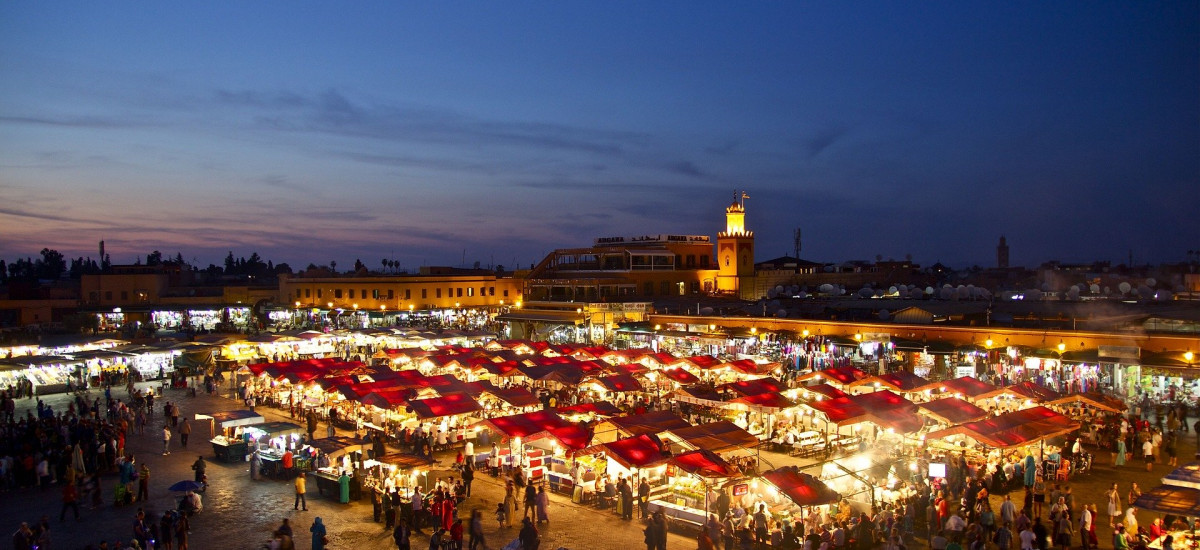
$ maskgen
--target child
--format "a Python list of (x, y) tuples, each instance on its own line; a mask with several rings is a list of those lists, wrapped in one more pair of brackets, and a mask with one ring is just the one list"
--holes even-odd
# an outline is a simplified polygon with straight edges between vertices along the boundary
[(498, 523), (498, 528), (505, 528), (509, 526), (506, 507), (503, 502), (499, 502), (497, 506), (495, 513)]

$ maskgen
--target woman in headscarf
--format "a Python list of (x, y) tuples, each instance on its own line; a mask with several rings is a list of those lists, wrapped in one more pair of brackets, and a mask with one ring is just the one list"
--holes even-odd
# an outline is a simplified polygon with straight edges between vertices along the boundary
[(310, 529), (312, 536), (312, 544), (311, 546), (313, 550), (324, 550), (325, 546), (326, 530), (321, 517), (316, 517)]
[(1132, 507), (1128, 507), (1124, 519), (1124, 524), (1126, 528), (1126, 532), (1134, 534), (1138, 533), (1138, 523), (1135, 514), (1135, 509)]

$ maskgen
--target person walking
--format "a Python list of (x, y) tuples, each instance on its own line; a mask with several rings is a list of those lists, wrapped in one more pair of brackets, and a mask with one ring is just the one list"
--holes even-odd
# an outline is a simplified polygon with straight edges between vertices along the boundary
[(306, 494), (306, 476), (300, 475), (294, 479), (295, 498), (294, 503), (294, 510), (298, 510), (302, 504), (303, 506), (303, 511), (307, 511)]
[(526, 517), (532, 520), (536, 519), (535, 513), (536, 503), (536, 491), (532, 483), (525, 485), (524, 494), (524, 500), (523, 517)]
[(178, 431), (180, 435), (181, 443), (182, 448), (187, 449), (189, 436), (191, 432), (191, 428), (190, 424), (186, 418), (184, 418), (178, 428)]
[(535, 499), (538, 523), (549, 522), (548, 512), (549, 500), (545, 485), (540, 485)]
[(74, 483), (68, 482), (64, 486), (62, 493), (62, 507), (60, 513), (60, 522), (65, 521), (65, 514), (68, 508), (73, 509), (74, 517), (78, 522), (79, 518), (78, 498), (79, 497), (77, 489)]
[(312, 542), (311, 546), (312, 550), (324, 550), (328, 540), (326, 528), (323, 523), (321, 517), (316, 517), (310, 529), (312, 536)]
[(650, 486), (646, 478), (642, 477), (639, 482), (637, 494), (637, 498), (640, 516), (641, 520), (648, 518), (648, 505), (650, 494)]
[(171, 432), (169, 426), (164, 426), (162, 434), (163, 450), (162, 455), (166, 456), (170, 454), (169, 449), (169, 445), (171, 438)]
[(465, 497), (471, 497), (471, 488), (475, 473), (475, 469), (473, 457), (472, 459), (465, 462), (462, 473), (462, 478), (465, 490)]
[(142, 502), (148, 499), (148, 485), (150, 477), (150, 470), (147, 464), (143, 463), (139, 471), (138, 480), (138, 490), (136, 498), (137, 501)]
[(483, 525), (482, 512), (477, 508), (472, 510), (470, 521), (468, 528), (468, 550), (488, 550), (483, 529)]
[(410, 526), (407, 520), (398, 521), (393, 531), (392, 536), (398, 550), (411, 550), (410, 540), (412, 531)]

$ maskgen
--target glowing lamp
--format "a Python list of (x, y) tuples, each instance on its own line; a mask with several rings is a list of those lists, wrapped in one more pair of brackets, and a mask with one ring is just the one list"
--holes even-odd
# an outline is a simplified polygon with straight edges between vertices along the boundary
[(1185, 360), (1186, 360), (1190, 362), (1193, 360), (1194, 356), (1193, 352), (1189, 350), (1189, 351), (1185, 352), (1184, 356)]

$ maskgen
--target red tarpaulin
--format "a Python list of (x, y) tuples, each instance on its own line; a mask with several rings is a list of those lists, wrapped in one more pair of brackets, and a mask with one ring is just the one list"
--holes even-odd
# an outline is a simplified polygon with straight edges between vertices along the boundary
[(565, 448), (572, 451), (577, 451), (587, 447), (591, 444), (593, 433), (590, 429), (574, 424), (551, 429), (547, 432), (548, 436), (556, 440)]
[(947, 397), (917, 405), (928, 414), (938, 420), (947, 424), (958, 424), (975, 421), (986, 417), (988, 412), (962, 399), (953, 397)]
[(515, 407), (525, 407), (539, 405), (541, 401), (528, 390), (522, 387), (511, 387), (507, 388), (493, 388), (485, 391)]
[(487, 425), (505, 438), (512, 438), (516, 437), (527, 438), (535, 434), (556, 428), (567, 427), (571, 424), (553, 412), (542, 410), (529, 413), (491, 418), (480, 422), (480, 424)]
[(436, 418), (471, 413), (482, 409), (478, 402), (465, 393), (450, 393), (440, 397), (410, 401), (407, 406), (421, 419)]
[(1042, 406), (1007, 413), (977, 422), (969, 422), (928, 434), (927, 438), (940, 438), (952, 435), (966, 435), (986, 445), (1001, 448), (1031, 444), (1041, 440), (1065, 434), (1078, 429), (1080, 425), (1069, 418)]
[(827, 383), (818, 384), (800, 387), (801, 390), (814, 393), (825, 397), (826, 398), (835, 398), (846, 397), (849, 395), (841, 390)]
[(669, 379), (682, 384), (692, 384), (699, 381), (699, 378), (687, 371), (681, 368), (672, 368), (660, 371), (661, 374)]
[[(749, 359), (741, 359), (739, 360), (731, 361), (721, 364), (720, 367), (726, 367), (745, 374), (759, 374), (761, 369), (762, 372), (769, 372), (780, 365), (777, 363), (773, 363), (766, 365), (760, 365), (754, 361)], [(774, 365), (772, 367), (767, 365)]]
[(638, 392), (643, 391), (642, 385), (629, 374), (619, 374), (597, 378), (594, 381), (600, 384), (606, 389), (611, 392)]
[(1066, 395), (1048, 402), (1049, 405), (1062, 405), (1076, 403), (1082, 403), (1086, 405), (1110, 412), (1117, 413), (1123, 412), (1127, 407), (1124, 402), (1119, 399), (1097, 392), (1087, 392)]
[(698, 369), (705, 370), (715, 369), (720, 366), (721, 362), (717, 359), (708, 355), (697, 355), (682, 359), (682, 362)]
[(730, 421), (719, 421), (678, 429), (668, 430), (669, 434), (697, 449), (705, 449), (716, 453), (720, 453), (740, 448), (750, 448), (757, 447), (760, 442), (755, 436)]
[(614, 417), (605, 421), (601, 425), (609, 425), (620, 433), (634, 436), (642, 434), (656, 434), (664, 431), (688, 427), (690, 423), (670, 411), (654, 411), (647, 413)]
[(796, 379), (801, 382), (809, 380), (826, 381), (833, 384), (845, 386), (868, 375), (864, 372), (854, 367), (835, 367), (820, 371), (803, 374)]
[(773, 378), (761, 378), (763, 379), (746, 380), (742, 380), (721, 385), (716, 389), (721, 390), (729, 390), (741, 395), (746, 396), (768, 393), (775, 393), (788, 389), (785, 385)]
[(363, 396), (356, 400), (365, 405), (371, 405), (383, 409), (390, 409), (405, 405), (409, 394), (409, 390), (381, 390), (379, 391), (374, 391)]
[(603, 370), (616, 374), (627, 375), (635, 375), (644, 373), (649, 371), (651, 369), (640, 363), (624, 363), (626, 364), (608, 365)]
[(762, 474), (762, 479), (774, 487), (780, 492), (785, 495), (795, 504), (802, 507), (836, 503), (840, 498), (838, 494), (812, 475), (800, 472), (796, 466), (790, 466), (769, 471)]
[(644, 356), (640, 359), (642, 363), (648, 363), (663, 368), (673, 366), (680, 362), (680, 359), (669, 353), (663, 352), (659, 352)]
[(982, 397), (986, 394), (996, 390), (995, 386), (970, 377), (962, 377), (942, 382), (934, 382), (925, 386), (922, 390), (938, 390), (946, 394), (957, 394), (962, 396), (969, 400), (974, 400)]
[(914, 403), (903, 397), (888, 390), (883, 390), (875, 392), (852, 396), (849, 398), (862, 407), (869, 413), (876, 415), (885, 415), (894, 410), (915, 410)]
[(869, 376), (848, 384), (848, 387), (867, 386), (877, 384), (881, 387), (900, 392), (913, 392), (921, 390), (929, 384), (929, 381), (917, 375), (904, 371), (899, 371), (891, 373), (880, 375)]
[(614, 416), (622, 413), (616, 406), (609, 402), (595, 402), (593, 403), (586, 403), (565, 407), (559, 407), (558, 410), (561, 413), (586, 414), (593, 414), (601, 416)]
[(669, 463), (690, 474), (707, 478), (720, 478), (731, 477), (733, 470), (728, 463), (713, 452), (706, 449), (699, 449), (675, 455), (670, 459)]
[(577, 386), (585, 375), (583, 369), (574, 364), (561, 364), (559, 365), (533, 366), (522, 366), (518, 367), (519, 371), (531, 380), (540, 381), (555, 381), (570, 386)]
[(643, 468), (664, 462), (669, 459), (663, 455), (657, 442), (648, 435), (643, 434), (594, 446), (584, 450), (589, 453), (603, 451), (610, 458), (621, 464), (628, 469)]
[(746, 409), (758, 411), (775, 411), (794, 407), (796, 404), (779, 393), (763, 393), (761, 394), (749, 395), (740, 397), (732, 400), (728, 403), (744, 406)]

